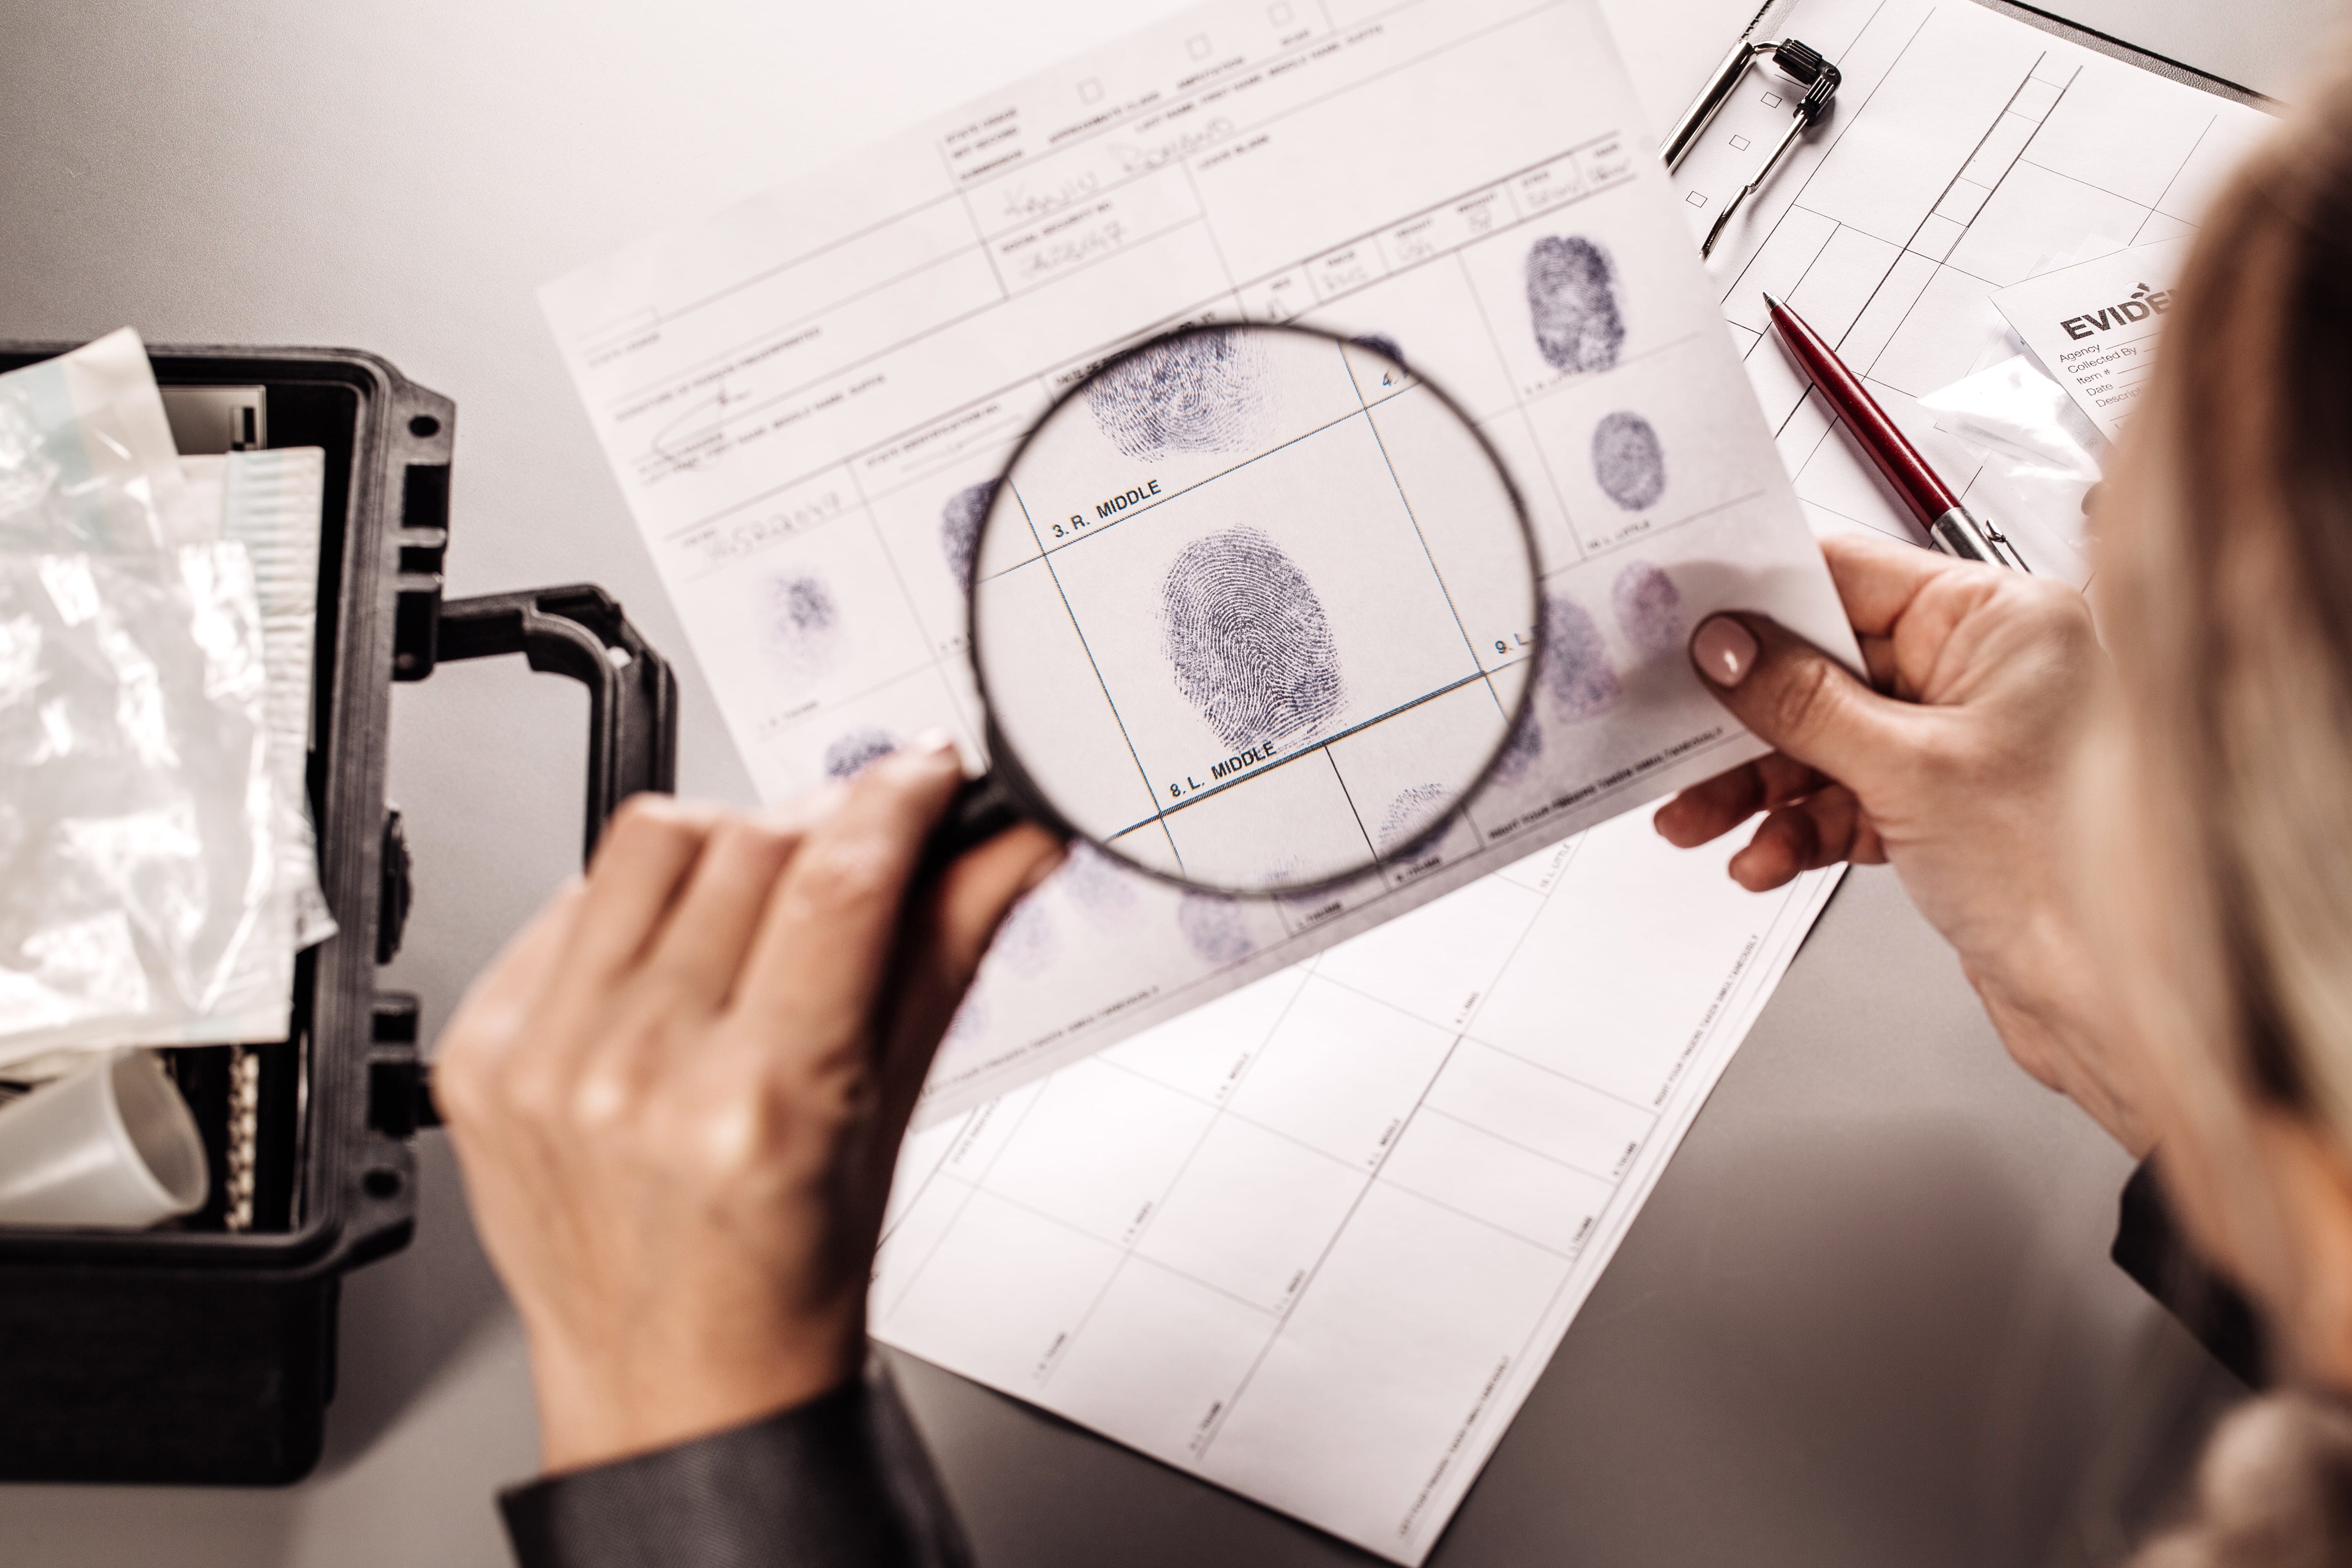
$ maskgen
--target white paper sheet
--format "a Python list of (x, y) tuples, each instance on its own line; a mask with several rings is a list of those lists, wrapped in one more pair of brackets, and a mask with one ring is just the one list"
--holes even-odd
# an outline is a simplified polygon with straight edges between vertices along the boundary
[[(1991, 296), (2063, 263), (2187, 236), (2221, 179), (2272, 121), (2259, 110), (2151, 74), (1962, 0), (1801, 0), (1768, 23), (1772, 35), (1803, 39), (1839, 65), (1844, 78), (1832, 114), (1735, 222), (1707, 266), (1807, 513), (1819, 530), (1867, 527), (1916, 542), (1924, 537), (1767, 328), (1761, 292), (1782, 297), (1859, 372), (1887, 412), (1969, 503), (1979, 465), (1915, 400), (2017, 351)], [(1693, 233), (1703, 234), (1718, 203), (1753, 170), (1758, 147), (1787, 123), (1786, 90), (1757, 73), (1700, 140), (1675, 179)], [(2079, 563), (2056, 563), (2063, 574), (2084, 577)]]
[[(1295, 962), (1601, 818), (1754, 753), (1687, 668), (1686, 627), (1717, 606), (1758, 607), (1850, 654), (1849, 635), (1729, 345), (1591, 0), (1225, 1), (1009, 89), (815, 180), (653, 239), (549, 286), (543, 303), (613, 465), (761, 793), (787, 794), (932, 724), (978, 742), (954, 538), (1025, 425), (1105, 353), (1166, 326), (1201, 319), (1293, 319), (1384, 339), (1469, 410), (1513, 472), (1538, 529), (1554, 646), (1569, 656), (1541, 710), (1539, 749), (1482, 796), (1444, 853), (1328, 898), (1236, 904), (1128, 877), (1088, 857), (1022, 909), (941, 1052), (921, 1117), (940, 1118)], [(1588, 242), (1602, 252), (1623, 340), (1591, 360), (1563, 346), (1559, 284), (1530, 277), (1530, 261)], [(1613, 500), (1595, 469), (1594, 434), (1612, 415), (1637, 415), (1664, 455), (1664, 489)]]
[(2156, 342), (2172, 301), (2172, 287), (2189, 248), (2185, 237), (2154, 245), (2136, 247), (2043, 274), (1993, 294), (1992, 303), (2074, 404), (2110, 442), (2118, 440), (2125, 414), (2137, 402), (2155, 363)]
[(1629, 815), (916, 1137), (902, 1160), (870, 1306), (877, 1338), (1055, 1412), (1402, 1563), (1424, 1558), (1542, 1370), (1823, 904), (1837, 875), (1818, 872), (1773, 895), (1746, 895), (1724, 873), (1731, 847), (1677, 852)]

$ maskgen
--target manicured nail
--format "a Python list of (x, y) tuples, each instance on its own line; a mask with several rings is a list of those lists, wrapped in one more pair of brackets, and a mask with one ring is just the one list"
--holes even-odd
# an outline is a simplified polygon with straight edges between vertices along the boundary
[(935, 727), (924, 730), (914, 738), (910, 748), (919, 752), (933, 754), (953, 753), (957, 750), (954, 737), (946, 729)]
[(1692, 653), (1698, 668), (1710, 681), (1726, 688), (1738, 687), (1753, 666), (1759, 647), (1753, 635), (1738, 621), (1727, 616), (1716, 616), (1704, 623), (1692, 640)]

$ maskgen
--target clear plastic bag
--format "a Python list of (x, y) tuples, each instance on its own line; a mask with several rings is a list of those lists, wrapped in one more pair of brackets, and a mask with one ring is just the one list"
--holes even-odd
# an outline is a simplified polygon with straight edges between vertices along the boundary
[(279, 893), (278, 804), (272, 776), (263, 635), (250, 559), (243, 544), (216, 542), (130, 555), (0, 554), (0, 1066), (59, 1049), (281, 1038), (286, 1033), (292, 980), (291, 902)]
[(2017, 542), (2029, 567), (2082, 585), (2090, 576), (2090, 537), (2084, 500), (2101, 476), (2099, 457), (2105, 444), (2074, 406), (2062, 387), (2023, 354), (2000, 361), (1917, 400), (1934, 416), (1937, 428), (1962, 443), (1982, 465), (1969, 491), (1969, 506)]
[(188, 495), (163, 404), (140, 338), (126, 327), (68, 353), (0, 376), (0, 552), (139, 553), (206, 542)]

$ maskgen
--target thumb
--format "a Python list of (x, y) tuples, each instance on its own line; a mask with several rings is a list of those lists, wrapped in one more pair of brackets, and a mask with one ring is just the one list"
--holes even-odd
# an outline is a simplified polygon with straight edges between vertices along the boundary
[(1692, 660), (1713, 694), (1748, 729), (1786, 755), (1843, 783), (1867, 797), (1871, 780), (1910, 743), (1905, 732), (1906, 705), (1877, 694), (1831, 657), (1765, 616), (1727, 612), (1711, 616), (1698, 627), (1690, 644)]

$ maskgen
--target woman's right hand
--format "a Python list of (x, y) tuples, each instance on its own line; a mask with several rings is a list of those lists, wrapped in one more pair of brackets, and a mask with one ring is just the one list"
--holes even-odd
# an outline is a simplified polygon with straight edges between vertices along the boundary
[(1780, 886), (1802, 871), (1844, 861), (1892, 864), (1919, 910), (1952, 944), (2013, 1056), (2038, 1080), (2070, 1096), (2137, 1155), (2148, 1144), (2128, 1070), (2116, 1048), (2095, 969), (2065, 884), (2068, 766), (2099, 677), (2100, 651), (2086, 601), (2065, 584), (1854, 534), (1824, 539), (1822, 547), (1864, 656), (1870, 684), (1766, 616), (1745, 614), (1711, 616), (1692, 638), (1692, 658), (1717, 699), (1776, 752), (1680, 793), (1656, 814), (1658, 831), (1685, 848), (1721, 837), (1760, 810), (1766, 818), (1729, 866), (1734, 879), (1754, 891)]

